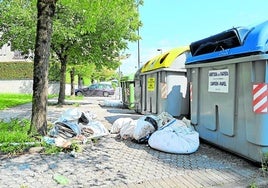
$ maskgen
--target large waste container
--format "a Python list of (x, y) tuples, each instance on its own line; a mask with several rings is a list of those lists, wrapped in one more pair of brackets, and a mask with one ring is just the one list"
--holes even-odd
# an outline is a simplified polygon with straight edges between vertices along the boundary
[(186, 58), (189, 53), (189, 47), (180, 47), (167, 52), (156, 57), (149, 61), (144, 65), (139, 73), (140, 84), (139, 86), (141, 91), (140, 94), (141, 98), (140, 100), (142, 109), (140, 110), (142, 114), (159, 114), (164, 111), (170, 114), (175, 117), (188, 116), (189, 114), (189, 98), (187, 90), (187, 77), (186, 73), (185, 64)]
[(142, 93), (141, 86), (142, 88), (141, 79), (141, 75), (140, 77), (141, 69), (140, 67), (135, 74), (134, 77), (134, 92), (135, 106), (135, 110), (137, 113), (144, 114), (142, 104), (142, 97), (143, 99)]
[(126, 107), (130, 109), (134, 109), (135, 105), (134, 90), (134, 74), (133, 74), (126, 76), (122, 77), (120, 83), (121, 81), (122, 93), (122, 100), (124, 107)]
[(146, 99), (145, 95), (146, 91), (146, 85), (145, 80), (143, 75), (141, 75), (143, 67), (147, 65), (151, 62), (158, 58), (158, 56), (146, 62), (144, 66), (137, 70), (134, 77), (135, 89), (134, 88), (135, 92), (134, 96), (135, 98), (135, 111), (138, 113), (143, 114), (147, 114), (145, 106), (146, 106)]
[(261, 162), (262, 158), (268, 151), (268, 61), (267, 46), (268, 36), (268, 21), (251, 28), (244, 28), (240, 27), (231, 29), (207, 38), (191, 43), (190, 48), (192, 56), (187, 57), (186, 66), (190, 85), (191, 122), (196, 128), (201, 138), (251, 160)]

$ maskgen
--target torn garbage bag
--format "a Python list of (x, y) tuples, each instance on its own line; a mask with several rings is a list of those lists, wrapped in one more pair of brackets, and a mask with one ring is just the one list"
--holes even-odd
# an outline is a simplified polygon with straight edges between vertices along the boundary
[(80, 117), (81, 119), (82, 113), (79, 109), (75, 108), (70, 108), (66, 110), (62, 113), (62, 114), (58, 119), (56, 122), (72, 122), (77, 123), (79, 119)]
[(157, 117), (153, 115), (147, 115), (149, 116), (144, 116), (138, 119), (137, 122), (136, 128), (134, 129), (133, 138), (139, 143), (147, 143), (148, 139), (152, 133), (158, 129), (157, 121)]
[(115, 121), (112, 126), (110, 132), (113, 134), (119, 133), (121, 129), (125, 126), (129, 126), (130, 124), (133, 120), (134, 119), (128, 118), (120, 118), (116, 120)]
[(103, 124), (99, 121), (92, 121), (88, 124), (83, 126), (82, 128), (82, 132), (86, 129), (91, 129), (93, 132), (93, 134), (87, 138), (98, 138), (103, 136), (107, 136), (109, 133), (108, 131)]
[(124, 139), (129, 139), (127, 138), (133, 139), (133, 133), (136, 127), (137, 121), (130, 118), (118, 118), (113, 124), (111, 128), (111, 133), (114, 134), (119, 133), (121, 138)]
[(187, 125), (184, 121), (175, 119), (174, 120), (168, 123), (167, 125), (160, 129), (154, 132), (150, 137), (148, 141), (149, 146), (155, 149), (166, 152), (170, 153), (183, 154), (189, 154), (194, 152), (198, 149), (199, 145), (199, 134), (192, 127), (188, 126)]
[(79, 126), (78, 125), (78, 124), (66, 121), (62, 121), (64, 122), (56, 122), (55, 124), (55, 128), (61, 137), (66, 138), (71, 138), (81, 134), (81, 130)]
[(57, 137), (61, 137), (65, 139), (68, 139), (76, 137), (81, 136), (89, 138), (97, 138), (99, 137), (108, 135), (109, 133), (108, 131), (101, 122), (97, 121), (95, 121), (96, 115), (93, 114), (89, 112), (83, 112), (76, 108), (70, 108), (63, 112), (61, 116), (59, 117), (57, 121), (54, 122), (54, 126), (49, 132), (49, 136), (56, 138)]

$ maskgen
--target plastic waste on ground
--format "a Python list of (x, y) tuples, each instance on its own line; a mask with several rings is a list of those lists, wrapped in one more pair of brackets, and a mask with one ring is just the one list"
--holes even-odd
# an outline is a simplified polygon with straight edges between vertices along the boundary
[(175, 121), (172, 121), (169, 125), (164, 127), (161, 129), (154, 132), (150, 137), (148, 141), (149, 146), (155, 149), (166, 152), (180, 154), (189, 154), (195, 152), (199, 147), (199, 135), (191, 126), (187, 126), (187, 125), (183, 120), (179, 120), (175, 119)]
[(57, 146), (66, 148), (70, 146), (71, 144), (70, 139), (76, 140), (85, 143), (88, 139), (97, 138), (108, 135), (109, 133), (107, 129), (105, 127), (101, 122), (95, 120), (96, 116), (96, 115), (88, 111), (89, 112), (83, 112), (76, 108), (70, 108), (63, 112), (62, 114), (57, 121), (54, 122), (54, 125), (52, 129), (48, 132), (49, 137), (47, 136), (43, 138), (44, 141), (49, 144), (53, 144)]
[(148, 115), (150, 116), (144, 116), (138, 119), (136, 127), (133, 134), (133, 138), (139, 143), (146, 143), (147, 138), (150, 138), (147, 136), (149, 136), (155, 131), (158, 129), (157, 122), (157, 117), (153, 115)]
[(115, 107), (122, 108), (123, 106), (123, 104), (122, 100), (104, 100), (103, 102), (99, 103), (100, 106), (109, 107)]
[(119, 118), (116, 120), (115, 121), (112, 126), (110, 132), (113, 134), (119, 133), (123, 126), (127, 126), (134, 120), (130, 118)]
[(152, 148), (162, 151), (171, 153), (182, 154), (187, 154), (195, 152), (199, 147), (199, 135), (190, 124), (190, 121), (185, 118), (181, 120), (176, 119), (165, 111), (157, 116), (155, 115), (147, 115), (143, 116), (137, 120), (134, 120), (130, 118), (120, 118), (116, 120), (113, 124), (111, 128), (111, 133), (118, 133), (122, 139), (132, 139), (138, 143), (147, 143)]
[(137, 121), (138, 120), (134, 120), (128, 123), (130, 124), (126, 126), (124, 126), (120, 129), (120, 133), (119, 133), (121, 138), (125, 139), (132, 138), (133, 138), (133, 133), (136, 127)]

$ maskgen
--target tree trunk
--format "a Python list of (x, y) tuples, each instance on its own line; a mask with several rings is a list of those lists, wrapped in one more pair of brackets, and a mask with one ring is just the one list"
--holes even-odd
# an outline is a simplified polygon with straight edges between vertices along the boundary
[(74, 79), (75, 69), (73, 66), (70, 72), (71, 86), (71, 94), (73, 97), (74, 93)]
[(31, 124), (29, 134), (35, 134), (37, 133), (41, 135), (46, 135), (47, 131), (47, 107), (48, 85), (48, 70), (50, 50), (53, 20), (52, 19), (55, 12), (56, 0), (38, 0), (37, 5), (38, 12), (37, 15), (37, 28), (35, 48), (34, 65), (33, 87), (32, 110)]
[(78, 75), (78, 88), (83, 88), (83, 83), (84, 85), (83, 81), (83, 77), (79, 74)]
[(65, 90), (66, 78), (67, 62), (67, 55), (64, 55), (63, 58), (60, 59), (61, 63), (60, 78), (60, 89), (59, 93), (58, 102), (59, 105), (63, 105), (65, 102)]

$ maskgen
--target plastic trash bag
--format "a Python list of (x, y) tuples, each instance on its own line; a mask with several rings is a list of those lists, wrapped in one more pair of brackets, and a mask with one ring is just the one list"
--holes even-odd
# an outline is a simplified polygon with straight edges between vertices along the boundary
[(132, 123), (133, 119), (129, 118), (120, 118), (116, 120), (113, 124), (110, 131), (113, 135), (114, 134), (119, 133), (122, 128), (122, 127), (130, 125)]
[(85, 124), (85, 125), (89, 123), (89, 119), (86, 117), (85, 113), (82, 112), (81, 116), (79, 117), (78, 122), (79, 123)]
[(99, 104), (100, 106), (111, 107), (115, 107), (122, 108), (123, 107), (123, 103), (122, 100), (104, 100), (103, 102)]
[(68, 109), (62, 113), (61, 117), (54, 123), (59, 122), (73, 122), (77, 123), (79, 118), (81, 117), (82, 113), (79, 109), (75, 108), (70, 108)]
[(150, 116), (144, 116), (140, 118), (137, 120), (137, 124), (133, 134), (133, 138), (139, 143), (143, 143), (146, 142), (146, 139), (143, 138), (146, 138), (157, 129), (156, 124), (155, 126), (153, 122), (150, 118), (155, 119), (156, 117), (152, 115), (148, 115)]
[(136, 127), (137, 121), (138, 120), (133, 120), (128, 123), (130, 124), (124, 124), (120, 130), (120, 135), (122, 139), (129, 139), (127, 138), (133, 139), (133, 134)]
[(85, 111), (87, 112), (83, 112), (85, 116), (89, 121), (89, 122), (92, 121), (97, 118), (97, 115), (89, 111)]
[(96, 138), (108, 135), (109, 133), (108, 131), (102, 123), (98, 121), (92, 121), (94, 122), (90, 122), (87, 126), (91, 129), (92, 129), (94, 133), (93, 134), (91, 138)]
[(160, 128), (164, 126), (172, 120), (175, 118), (167, 112), (163, 112), (157, 116), (158, 118), (158, 128)]
[(190, 127), (185, 124), (184, 121), (180, 120), (175, 120), (167, 126), (162, 129), (159, 130), (154, 132), (150, 137), (148, 141), (149, 146), (155, 149), (166, 152), (170, 153), (183, 154), (189, 154), (195, 152), (198, 148), (200, 143), (199, 140), (199, 134)]
[(62, 135), (63, 138), (71, 138), (73, 137), (81, 134), (81, 130), (77, 123), (66, 121), (62, 121), (64, 122), (56, 122), (55, 124), (55, 128), (60, 135)]
[(108, 135), (109, 133), (108, 131), (101, 122), (95, 121), (96, 115), (88, 111), (84, 112), (83, 112), (76, 108), (70, 108), (63, 112), (59, 119), (58, 120), (54, 122), (54, 127), (49, 131), (49, 135), (53, 137), (57, 137), (59, 136), (65, 139), (67, 139), (79, 136), (79, 135), (83, 135), (92, 138)]

